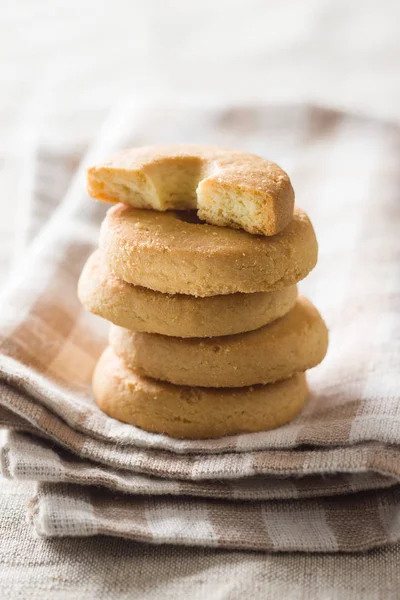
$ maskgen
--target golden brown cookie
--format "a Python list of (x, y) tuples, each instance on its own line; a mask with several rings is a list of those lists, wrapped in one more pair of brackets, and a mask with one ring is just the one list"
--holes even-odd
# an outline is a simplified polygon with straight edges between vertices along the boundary
[(305, 297), (299, 297), (293, 309), (283, 317), (268, 325), (254, 331), (224, 337), (204, 339), (184, 339), (153, 334), (137, 333), (120, 327), (112, 326), (110, 332), (110, 344), (116, 354), (120, 356), (128, 365), (141, 375), (169, 382), (178, 385), (213, 387), (239, 387), (273, 382), (291, 377), (294, 373), (304, 371), (315, 366), (321, 362), (326, 354), (328, 343), (328, 333), (325, 323), (316, 308)]
[(200, 298), (181, 294), (169, 295), (127, 283), (113, 275), (107, 265), (102, 252), (98, 250), (87, 259), (78, 284), (78, 295), (83, 305), (91, 312), (98, 315), (119, 326), (139, 332), (157, 333), (169, 336), (189, 337), (208, 337), (229, 335), (258, 328), (284, 315), (295, 305), (298, 288), (294, 285), (275, 292), (246, 294), (241, 293)]
[(291, 221), (294, 204), (294, 193), (288, 176), (279, 166), (256, 155), (224, 148), (183, 144), (177, 145), (142, 147), (122, 151), (105, 163), (88, 168), (87, 179), (88, 193), (96, 199), (127, 204), (137, 208), (150, 208), (158, 211), (198, 209), (199, 218), (211, 224), (243, 229), (253, 234), (275, 235)]
[(239, 388), (194, 388), (174, 385), (143, 377), (128, 368), (122, 360), (115, 355), (111, 348), (107, 348), (102, 355), (94, 372), (93, 381), (94, 396), (98, 405), (105, 413), (114, 418), (154, 433), (161, 433), (178, 438), (212, 438), (235, 434), (261, 431), (275, 428), (293, 419), (303, 406), (307, 398), (308, 390), (304, 373), (299, 373), (288, 379), (270, 385)]
[(243, 231), (187, 221), (193, 214), (171, 211), (163, 213), (137, 209), (119, 204), (109, 210), (101, 226), (100, 248), (104, 251), (108, 265), (116, 276), (132, 284), (171, 294), (177, 293), (203, 297), (240, 292), (246, 293), (275, 291), (294, 284), (305, 277), (316, 264), (318, 249), (315, 234), (311, 223), (305, 212), (297, 207), (291, 222), (282, 232), (272, 237), (256, 236)]

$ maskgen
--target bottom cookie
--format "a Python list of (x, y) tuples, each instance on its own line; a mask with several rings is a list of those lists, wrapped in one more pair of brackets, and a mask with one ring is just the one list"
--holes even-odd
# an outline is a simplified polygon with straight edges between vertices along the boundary
[(93, 375), (93, 386), (94, 396), (100, 409), (110, 416), (123, 422), (134, 425), (151, 432), (165, 434), (177, 438), (198, 439), (213, 438), (242, 433), (249, 433), (273, 429), (286, 423), (295, 417), (301, 410), (308, 396), (308, 389), (304, 373), (298, 373), (292, 377), (272, 384), (238, 388), (206, 388), (179, 386), (140, 376), (132, 370), (108, 347), (100, 358)]

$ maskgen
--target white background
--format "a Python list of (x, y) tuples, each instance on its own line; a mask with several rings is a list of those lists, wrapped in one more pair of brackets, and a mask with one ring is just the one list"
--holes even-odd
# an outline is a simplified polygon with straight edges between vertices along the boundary
[[(0, 219), (0, 260), (10, 253), (15, 226), (19, 160), (30, 138), (36, 135), (68, 145), (80, 144), (94, 134), (109, 107), (127, 93), (146, 98), (203, 97), (216, 96), (233, 101), (297, 102), (308, 101), (400, 121), (400, 1), (394, 0), (129, 0), (3, 0), (0, 24), (0, 186), (1, 190)], [(15, 169), (6, 169), (11, 160)]]

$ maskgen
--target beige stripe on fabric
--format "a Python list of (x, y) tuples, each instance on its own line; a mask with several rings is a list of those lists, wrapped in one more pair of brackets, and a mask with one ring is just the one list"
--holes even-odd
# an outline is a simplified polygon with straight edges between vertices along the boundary
[[(87, 493), (90, 500), (88, 502), (92, 508), (95, 519), (101, 524), (102, 533), (107, 533), (114, 534), (117, 528), (120, 535), (125, 535), (129, 536), (134, 534), (136, 539), (141, 541), (152, 542), (154, 537), (148, 526), (148, 520), (146, 514), (145, 508), (142, 503), (133, 501), (127, 496), (114, 494), (95, 488)], [(82, 491), (81, 487), (75, 486), (72, 491), (77, 497), (81, 497)]]
[(328, 500), (330, 509), (326, 511), (326, 520), (334, 534), (339, 548), (344, 551), (364, 550), (374, 547), (384, 546), (393, 541), (387, 534), (381, 516), (380, 505), (390, 505), (393, 519), (393, 512), (397, 510), (396, 506), (399, 500), (399, 486), (380, 496), (373, 492), (364, 492), (360, 494), (332, 498)]
[[(0, 345), (1, 350), (24, 364), (33, 368), (42, 373), (46, 373), (51, 363), (62, 349), (68, 337), (73, 330), (78, 316), (82, 309), (76, 296), (71, 294), (71, 288), (75, 283), (80, 270), (86, 247), (81, 246), (68, 252), (65, 258), (66, 262), (57, 266), (45, 290), (34, 302), (30, 308), (27, 317), (12, 332), (12, 337), (3, 338)], [(71, 379), (66, 375), (59, 374), (56, 379), (70, 385)], [(62, 298), (69, 298), (68, 305), (63, 302)]]
[(218, 546), (223, 547), (240, 547), (246, 549), (261, 548), (266, 549), (273, 549), (273, 542), (264, 521), (260, 503), (241, 503), (231, 504), (222, 511), (221, 506), (217, 501), (213, 504), (209, 503), (208, 508), (208, 517), (218, 541)]

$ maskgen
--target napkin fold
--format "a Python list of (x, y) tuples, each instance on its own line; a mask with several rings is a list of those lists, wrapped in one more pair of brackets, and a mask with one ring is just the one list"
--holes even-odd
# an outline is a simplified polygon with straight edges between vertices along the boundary
[[(392, 125), (314, 107), (136, 106), (128, 103), (116, 108), (81, 162), (58, 208), (50, 201), (52, 215), (23, 252), (23, 256), (0, 300), (0, 425), (8, 429), (0, 448), (1, 470), (6, 477), (38, 481), (37, 491), (28, 512), (38, 534), (46, 536), (117, 535), (145, 541), (273, 551), (358, 551), (399, 541), (400, 413), (399, 406), (400, 310), (400, 245), (397, 237), (400, 212), (400, 132)], [(228, 437), (217, 440), (176, 440), (117, 422), (101, 412), (94, 403), (90, 387), (91, 372), (106, 342), (107, 324), (84, 311), (76, 296), (76, 282), (87, 256), (97, 244), (99, 225), (107, 207), (85, 197), (84, 167), (123, 146), (177, 141), (221, 144), (259, 153), (280, 163), (291, 176), (298, 204), (307, 210), (315, 226), (320, 248), (318, 268), (299, 287), (319, 307), (330, 328), (330, 349), (324, 362), (308, 374), (312, 397), (296, 420), (274, 431)], [(27, 209), (38, 214), (44, 198), (57, 199), (57, 176), (39, 180)], [(67, 153), (42, 151), (37, 154), (41, 172), (51, 171), (59, 155), (58, 174), (73, 173)], [(65, 188), (65, 176), (58, 177)], [(52, 163), (39, 162), (43, 156)]]

